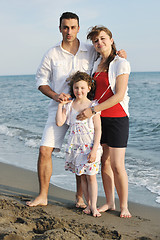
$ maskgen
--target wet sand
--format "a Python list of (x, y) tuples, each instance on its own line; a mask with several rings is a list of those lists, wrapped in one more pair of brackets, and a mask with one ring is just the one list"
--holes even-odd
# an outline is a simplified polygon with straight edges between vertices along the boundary
[[(95, 218), (90, 215), (85, 215), (81, 209), (75, 208), (75, 193), (73, 192), (62, 189), (50, 184), (49, 193), (49, 205), (42, 207), (27, 207), (25, 203), (29, 200), (34, 198), (38, 193), (38, 181), (36, 173), (9, 165), (0, 163), (0, 239), (9, 240), (21, 240), (60, 239), (84, 239), (92, 239), (96, 240), (101, 239), (116, 239), (131, 240), (140, 239), (138, 240), (160, 239), (160, 208), (150, 207), (130, 202), (129, 203), (129, 208), (133, 216), (131, 219), (121, 219), (119, 216), (120, 213), (118, 205), (118, 201), (116, 201), (117, 209), (116, 211), (110, 211), (103, 213), (101, 218)], [(98, 197), (98, 207), (106, 202), (103, 197)]]

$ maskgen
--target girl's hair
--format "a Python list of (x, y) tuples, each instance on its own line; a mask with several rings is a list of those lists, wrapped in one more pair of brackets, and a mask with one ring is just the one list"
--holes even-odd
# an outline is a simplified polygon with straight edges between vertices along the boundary
[(72, 98), (75, 98), (75, 96), (73, 92), (73, 86), (75, 83), (83, 80), (83, 81), (87, 82), (88, 86), (92, 88), (91, 89), (87, 96), (91, 101), (94, 97), (95, 89), (95, 82), (93, 78), (91, 76), (84, 72), (77, 71), (76, 73), (70, 76), (67, 80), (70, 90), (70, 94)]
[[(112, 38), (112, 34), (110, 30), (107, 28), (103, 26), (96, 26), (92, 27), (89, 31), (88, 36), (87, 34), (87, 39), (89, 39), (93, 42), (96, 37), (99, 36), (100, 32), (103, 31), (110, 37), (110, 39)], [(116, 47), (114, 42), (113, 40), (112, 48), (111, 52), (109, 56), (106, 60), (103, 65), (104, 69), (104, 70), (108, 71), (110, 62), (113, 60), (116, 55), (117, 49), (116, 51)]]

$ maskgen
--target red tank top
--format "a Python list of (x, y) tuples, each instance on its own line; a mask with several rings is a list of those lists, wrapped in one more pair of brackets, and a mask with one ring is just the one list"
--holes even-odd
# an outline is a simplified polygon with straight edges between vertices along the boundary
[[(104, 95), (100, 100), (99, 99), (106, 90), (108, 88), (109, 84), (108, 76), (108, 72), (103, 72), (99, 73), (95, 73), (94, 78), (96, 82), (96, 90), (94, 99), (98, 100), (100, 101), (98, 102), (101, 103), (105, 101), (109, 98), (114, 95), (110, 87)], [(106, 109), (101, 112), (101, 116), (104, 117), (123, 117), (127, 116), (127, 115), (122, 107), (120, 103), (117, 104), (110, 108)]]

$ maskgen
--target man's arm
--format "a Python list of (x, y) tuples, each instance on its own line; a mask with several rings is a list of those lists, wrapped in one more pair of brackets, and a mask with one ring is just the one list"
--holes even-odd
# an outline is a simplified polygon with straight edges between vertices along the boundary
[(43, 85), (39, 87), (39, 89), (43, 94), (56, 101), (57, 102), (62, 103), (60, 102), (67, 101), (71, 96), (68, 94), (62, 93), (58, 94), (51, 89), (48, 85)]

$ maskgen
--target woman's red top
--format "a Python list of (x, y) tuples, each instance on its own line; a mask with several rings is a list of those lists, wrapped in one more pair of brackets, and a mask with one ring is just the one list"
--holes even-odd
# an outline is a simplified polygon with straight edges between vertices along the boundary
[[(100, 101), (98, 102), (101, 103), (105, 101), (109, 98), (114, 95), (110, 87), (105, 94), (100, 100), (99, 99), (106, 90), (108, 88), (109, 84), (108, 76), (108, 72), (104, 72), (98, 73), (99, 72), (95, 73), (94, 78), (96, 82), (96, 90), (94, 99), (98, 100)], [(101, 116), (104, 117), (123, 117), (127, 116), (127, 115), (124, 110), (120, 103), (118, 103), (112, 107), (105, 110), (101, 111)]]

